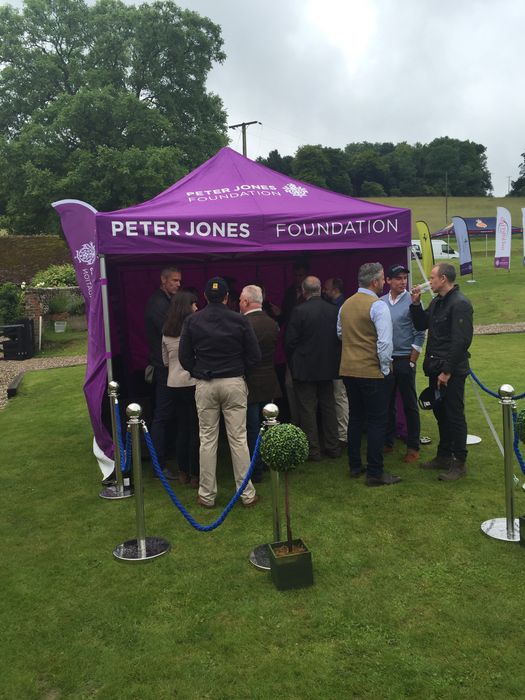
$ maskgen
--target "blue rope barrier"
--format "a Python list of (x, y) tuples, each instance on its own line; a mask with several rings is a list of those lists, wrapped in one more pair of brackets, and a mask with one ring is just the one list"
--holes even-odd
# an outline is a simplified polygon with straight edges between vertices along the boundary
[[(118, 402), (118, 399), (115, 399), (115, 422), (117, 429), (117, 436), (118, 448), (120, 452), (120, 463), (121, 465), (125, 462), (126, 458), (126, 454), (124, 450), (124, 442), (122, 438), (122, 422), (120, 419), (120, 410)], [(114, 446), (117, 447), (117, 445)]]
[(151, 437), (144, 423), (143, 428), (145, 438), (150, 454), (155, 471), (165, 488), (172, 501), (187, 521), (197, 530), (203, 532), (212, 531), (222, 524), (244, 490), (249, 481), (258, 455), (260, 442), (262, 435), (258, 436), (253, 456), (248, 470), (241, 485), (219, 517), (212, 524), (204, 526), (198, 523), (184, 507), (175, 494), (163, 473), (158, 461)]
[[(498, 393), (492, 391), (483, 385), (471, 369), (470, 374), (474, 380), (483, 391), (494, 397), (499, 399), (500, 397)], [(525, 398), (525, 392), (515, 396), (514, 395), (513, 400), (519, 400)]]
[(132, 463), (131, 435), (129, 429), (126, 436), (126, 445), (124, 455), (124, 462), (121, 466), (121, 471), (123, 475), (127, 474), (131, 471)]
[(519, 446), (519, 434), (516, 428), (517, 418), (517, 411), (514, 409), (512, 413), (513, 420), (514, 434), (513, 446), (515, 454), (523, 474), (525, 474), (525, 461), (521, 453)]

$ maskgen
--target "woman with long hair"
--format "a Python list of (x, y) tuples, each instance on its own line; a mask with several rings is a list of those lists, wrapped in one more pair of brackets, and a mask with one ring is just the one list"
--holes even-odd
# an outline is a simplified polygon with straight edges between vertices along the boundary
[(175, 446), (177, 463), (179, 468), (179, 481), (184, 484), (189, 482), (192, 487), (197, 488), (199, 481), (199, 431), (198, 420), (195, 402), (195, 386), (196, 382), (187, 371), (182, 368), (178, 359), (179, 342), (183, 324), (186, 318), (197, 310), (196, 296), (188, 291), (180, 291), (173, 295), (163, 328), (162, 349), (163, 360), (168, 369), (168, 377), (167, 384), (173, 394), (175, 421), (176, 442)]

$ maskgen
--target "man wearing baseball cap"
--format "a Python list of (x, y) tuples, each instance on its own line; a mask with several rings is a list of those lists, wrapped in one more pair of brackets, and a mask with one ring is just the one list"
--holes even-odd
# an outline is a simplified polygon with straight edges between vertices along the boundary
[(404, 264), (394, 264), (389, 267), (386, 273), (386, 281), (390, 288), (389, 293), (381, 297), (388, 307), (392, 318), (393, 330), (393, 371), (392, 392), (390, 398), (388, 423), (384, 451), (392, 453), (396, 432), (396, 396), (399, 390), (407, 423), (407, 451), (403, 461), (409, 463), (419, 460), (420, 430), (420, 421), (415, 377), (417, 360), (421, 352), (425, 337), (425, 332), (416, 330), (411, 317), (410, 307), (412, 300), (407, 288), (409, 270)]
[[(247, 387), (244, 377), (247, 371), (261, 360), (261, 354), (256, 337), (248, 318), (227, 308), (228, 288), (226, 281), (220, 277), (213, 277), (206, 283), (205, 294), (208, 304), (203, 310), (190, 315), (183, 324), (179, 347), (179, 362), (197, 380), (195, 398), (199, 421), (200, 451), (200, 472), (197, 502), (204, 507), (213, 509), (217, 492), (216, 469), (220, 414), (223, 414), (231, 454), (235, 481), (237, 488), (241, 485), (251, 462), (246, 433)], [(243, 506), (254, 506), (259, 499), (250, 480), (241, 496)]]

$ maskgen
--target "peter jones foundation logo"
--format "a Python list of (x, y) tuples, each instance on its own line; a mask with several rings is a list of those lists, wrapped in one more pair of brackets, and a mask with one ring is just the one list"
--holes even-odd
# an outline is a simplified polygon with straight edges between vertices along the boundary
[(280, 187), (269, 184), (250, 184), (246, 183), (225, 187), (216, 187), (208, 189), (189, 191), (186, 192), (186, 197), (188, 202), (207, 202), (252, 197), (281, 197), (284, 191), (288, 196), (303, 198), (309, 195), (309, 191), (306, 187), (291, 182)]

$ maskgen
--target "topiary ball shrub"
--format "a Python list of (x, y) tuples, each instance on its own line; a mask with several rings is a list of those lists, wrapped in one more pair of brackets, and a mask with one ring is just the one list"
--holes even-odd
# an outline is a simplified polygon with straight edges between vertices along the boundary
[(271, 468), (280, 472), (284, 472), (295, 469), (295, 467), (305, 462), (309, 453), (309, 446), (305, 433), (295, 425), (286, 423), (273, 426), (265, 432), (261, 441), (260, 454), (262, 460)]

